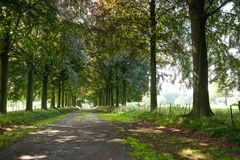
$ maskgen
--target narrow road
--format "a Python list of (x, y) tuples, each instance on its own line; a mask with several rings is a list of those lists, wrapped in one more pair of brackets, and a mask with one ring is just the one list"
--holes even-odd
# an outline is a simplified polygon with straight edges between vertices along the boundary
[(0, 160), (14, 160), (18, 159), (23, 160), (37, 159), (46, 160), (129, 160), (129, 151), (127, 147), (122, 144), (120, 138), (119, 140), (112, 130), (111, 126), (106, 122), (99, 119), (96, 114), (92, 113), (87, 116), (80, 116), (80, 112), (76, 112), (70, 114), (64, 119), (57, 122), (43, 129), (36, 132), (31, 133), (13, 144), (0, 151)]

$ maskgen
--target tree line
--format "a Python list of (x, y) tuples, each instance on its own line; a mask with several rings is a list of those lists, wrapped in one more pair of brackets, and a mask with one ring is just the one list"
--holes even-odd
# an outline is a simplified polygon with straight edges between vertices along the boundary
[[(31, 1), (1, 1), (0, 46), (1, 63), (0, 96), (0, 113), (6, 113), (7, 99), (17, 100), (26, 99), (26, 110), (31, 111), (33, 100), (41, 98), (41, 107), (47, 110), (47, 100), (51, 99), (51, 107), (59, 107), (67, 105), (76, 105), (77, 101), (87, 100), (95, 105), (106, 105), (113, 106), (126, 105), (126, 101), (140, 101), (146, 93), (150, 92), (151, 111), (157, 109), (157, 97), (159, 93), (162, 79), (168, 79), (174, 82), (177, 76), (181, 76), (183, 82), (193, 89), (193, 107), (190, 114), (212, 116), (211, 106), (210, 108), (208, 86), (209, 82), (217, 82), (222, 89), (230, 89), (239, 88), (240, 84), (239, 34), (239, 20), (240, 2), (232, 0), (145, 0), (132, 0), (76, 1), (72, 0), (64, 1), (41, 1), (37, 0)], [(165, 67), (177, 68), (178, 73), (164, 74), (159, 75), (158, 71)]]

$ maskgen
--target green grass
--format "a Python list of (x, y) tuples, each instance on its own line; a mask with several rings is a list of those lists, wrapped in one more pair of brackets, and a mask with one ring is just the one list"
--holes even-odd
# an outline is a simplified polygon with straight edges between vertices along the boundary
[(136, 113), (132, 112), (125, 112), (123, 113), (99, 113), (98, 115), (100, 119), (108, 121), (112, 121), (125, 122), (131, 122), (135, 120), (135, 116), (134, 114)]
[(47, 125), (56, 121), (64, 118), (67, 114), (68, 113), (76, 110), (77, 109), (72, 107), (68, 107), (66, 108), (56, 109), (42, 110), (38, 110), (31, 112), (26, 112), (22, 111), (16, 112), (11, 112), (6, 115), (0, 115), (0, 127), (5, 130), (3, 131), (5, 132), (0, 133), (0, 148), (1, 148), (14, 141), (22, 137), (30, 132), (34, 131)]
[(154, 123), (158, 125), (167, 125), (174, 126), (182, 128), (186, 128), (193, 132), (196, 131), (202, 131), (212, 137), (222, 137), (226, 140), (230, 142), (240, 143), (240, 114), (237, 112), (234, 113), (234, 118), (235, 124), (232, 124), (230, 117), (230, 114), (228, 110), (214, 110), (215, 114), (214, 116), (210, 117), (206, 117), (202, 116), (198, 117), (193, 117), (183, 116), (182, 112), (178, 112), (176, 109), (175, 113), (171, 115), (170, 116), (168, 111), (163, 109), (160, 113), (156, 112), (139, 112), (138, 110), (137, 116), (135, 118)]
[[(118, 125), (114, 125), (117, 132), (124, 137), (128, 137), (124, 141), (131, 146), (132, 150), (132, 157), (134, 160), (143, 159), (150, 160), (161, 159), (162, 155), (167, 155), (167, 158), (162, 158), (162, 159), (173, 158), (170, 156), (177, 157), (182, 157), (188, 159), (195, 158), (210, 159), (208, 160), (217, 159), (239, 159), (239, 156), (235, 157), (234, 155), (240, 153), (240, 147), (236, 146), (228, 147), (223, 148), (219, 146), (208, 144), (206, 146), (202, 146), (198, 140), (190, 137), (188, 138), (169, 136), (160, 133), (148, 132), (144, 132), (148, 128), (143, 128), (141, 133), (141, 129), (134, 132), (134, 127), (129, 129), (133, 129), (130, 132), (123, 127), (125, 125)], [(162, 127), (167, 126), (177, 127), (182, 128), (186, 128), (192, 132), (199, 131), (205, 132), (207, 134), (211, 137), (223, 137), (227, 141), (236, 143), (240, 143), (240, 115), (236, 109), (234, 112), (234, 121), (237, 123), (233, 126), (230, 117), (230, 112), (226, 109), (222, 109), (214, 110), (215, 116), (211, 117), (206, 117), (202, 116), (195, 118), (190, 117), (184, 115), (188, 113), (181, 108), (172, 107), (171, 113), (168, 108), (161, 108), (160, 112), (156, 111), (154, 112), (150, 112), (146, 110), (135, 110), (131, 109), (124, 112), (123, 113), (121, 108), (116, 110), (111, 113), (99, 113), (99, 117), (104, 120), (111, 121), (127, 122), (132, 122), (141, 120), (153, 123)], [(161, 153), (170, 153), (173, 155), (165, 154), (160, 154), (153, 150), (151, 145), (145, 143), (150, 143), (155, 146), (159, 147)]]
[(128, 137), (125, 139), (125, 143), (129, 145), (131, 148), (132, 149), (131, 156), (133, 160), (173, 160), (173, 158), (170, 154), (166, 153), (158, 153), (154, 150), (153, 150), (151, 145), (141, 142), (137, 139), (132, 137)]
[(186, 128), (193, 132), (196, 131), (202, 131), (212, 137), (223, 137), (227, 141), (236, 143), (240, 144), (240, 114), (238, 110), (234, 110), (234, 114), (233, 115), (235, 123), (233, 126), (230, 116), (230, 111), (227, 109), (214, 109), (215, 116), (210, 117), (206, 117), (202, 116), (194, 118), (193, 117), (183, 116), (189, 112), (183, 109), (185, 108), (176, 107), (172, 107), (170, 112), (169, 106), (168, 108), (163, 108), (159, 111), (151, 112), (144, 110), (130, 110), (123, 112), (116, 112), (109, 113), (99, 114), (99, 117), (104, 120), (113, 121), (127, 122), (131, 122), (135, 120), (141, 120), (150, 122), (159, 125), (164, 126), (168, 125), (169, 126), (179, 127), (182, 128)]

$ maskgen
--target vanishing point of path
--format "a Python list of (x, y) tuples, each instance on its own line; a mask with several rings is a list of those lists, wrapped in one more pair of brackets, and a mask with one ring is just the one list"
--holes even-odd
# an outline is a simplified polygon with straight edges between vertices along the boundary
[(12, 144), (6, 147), (4, 150), (0, 151), (0, 160), (14, 160), (18, 159), (23, 160), (35, 159), (46, 160), (126, 160), (130, 159), (129, 156), (129, 151), (126, 146), (124, 146), (115, 134), (110, 125), (106, 122), (99, 119), (96, 114), (92, 113), (87, 116), (82, 116), (80, 111), (73, 113), (69, 114), (66, 118), (52, 124), (45, 128), (35, 132), (31, 133), (23, 138)]

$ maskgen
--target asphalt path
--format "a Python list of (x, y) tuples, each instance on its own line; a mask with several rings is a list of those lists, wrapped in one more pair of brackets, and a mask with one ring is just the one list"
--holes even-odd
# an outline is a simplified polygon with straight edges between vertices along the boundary
[(129, 149), (122, 142), (114, 132), (112, 128), (108, 122), (100, 120), (95, 113), (91, 113), (86, 116), (81, 116), (81, 111), (71, 113), (63, 119), (56, 122), (40, 130), (33, 132), (1, 150), (0, 153), (0, 159), (3, 160), (47, 160), (129, 160)]

